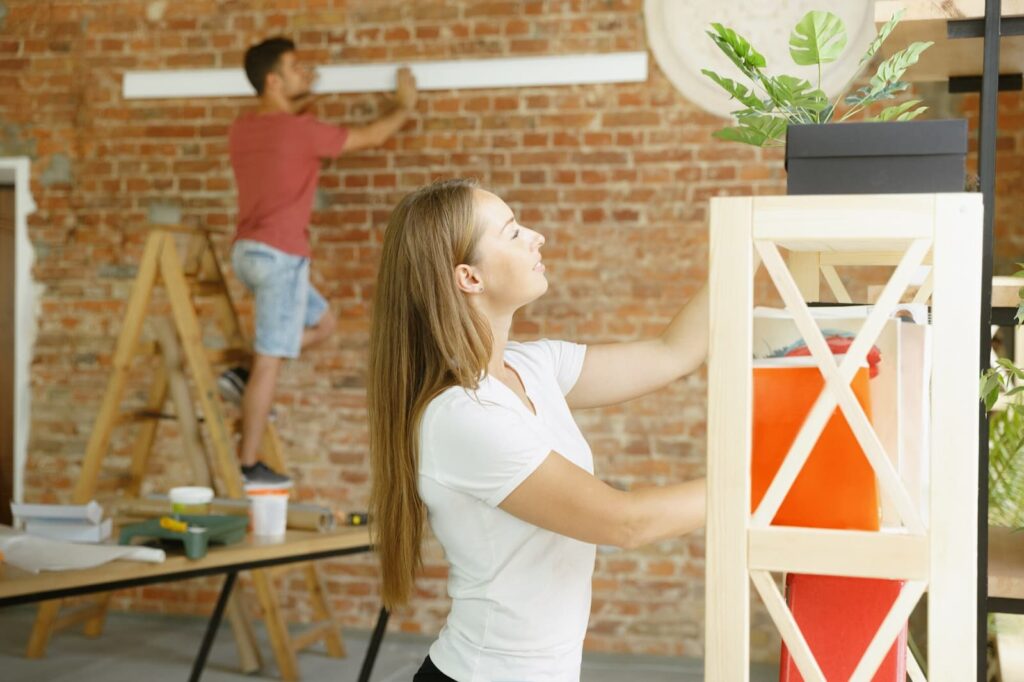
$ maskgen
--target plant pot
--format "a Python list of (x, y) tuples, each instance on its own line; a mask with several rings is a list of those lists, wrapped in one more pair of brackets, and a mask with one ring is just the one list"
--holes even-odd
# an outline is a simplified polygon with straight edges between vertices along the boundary
[(962, 192), (965, 188), (965, 162), (967, 150), (967, 122), (963, 119), (921, 121), (794, 125), (788, 125), (786, 151), (787, 195)]

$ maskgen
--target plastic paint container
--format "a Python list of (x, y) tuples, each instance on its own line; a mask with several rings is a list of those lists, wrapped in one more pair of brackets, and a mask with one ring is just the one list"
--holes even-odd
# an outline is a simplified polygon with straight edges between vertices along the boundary
[(279, 537), (284, 535), (287, 527), (287, 519), (289, 492), (287, 488), (250, 488), (245, 490), (247, 498), (250, 502), (249, 512), (250, 516), (250, 527), (253, 535), (268, 537)]
[(209, 514), (210, 504), (214, 497), (214, 492), (210, 487), (192, 486), (172, 488), (169, 492), (169, 497), (171, 504), (171, 509), (174, 514), (203, 515)]

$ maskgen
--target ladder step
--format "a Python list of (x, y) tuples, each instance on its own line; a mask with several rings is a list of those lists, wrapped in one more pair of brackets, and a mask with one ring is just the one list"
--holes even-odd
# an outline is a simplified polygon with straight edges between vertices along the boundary
[[(141, 409), (139, 410), (124, 412), (117, 418), (115, 425), (121, 425), (130, 424), (155, 420), (163, 420), (176, 421), (178, 418), (176, 414)], [(204, 418), (201, 414), (197, 414), (196, 419), (198, 423), (204, 423)]]
[(236, 347), (235, 348), (215, 349), (208, 349), (206, 353), (210, 364), (221, 364), (247, 362), (251, 360), (252, 354), (248, 349)]
[(163, 412), (141, 409), (130, 411), (122, 412), (118, 417), (116, 421), (117, 425), (131, 424), (146, 421), (163, 419), (172, 420), (177, 418), (173, 414), (163, 413)]
[(158, 356), (160, 353), (160, 348), (156, 341), (143, 341), (138, 343), (134, 354), (136, 357), (140, 356), (145, 357)]
[(223, 283), (214, 281), (209, 281), (199, 280), (192, 278), (187, 278), (190, 290), (194, 297), (207, 297), (220, 296), (225, 294), (226, 290)]
[(290, 638), (290, 647), (296, 654), (317, 642), (323, 640), (331, 634), (337, 626), (332, 621), (325, 621), (313, 624)]
[(163, 224), (159, 225), (152, 225), (149, 229), (155, 232), (168, 232), (193, 236), (198, 234), (209, 233), (214, 234), (221, 233), (225, 233), (225, 230), (208, 228), (204, 226), (197, 226), (177, 224)]
[[(213, 365), (234, 362), (248, 362), (251, 358), (251, 354), (250, 350), (240, 347), (230, 347), (228, 348), (206, 349), (207, 360)], [(145, 341), (139, 343), (136, 348), (135, 356), (151, 357), (160, 356), (160, 351), (159, 344), (155, 341)]]

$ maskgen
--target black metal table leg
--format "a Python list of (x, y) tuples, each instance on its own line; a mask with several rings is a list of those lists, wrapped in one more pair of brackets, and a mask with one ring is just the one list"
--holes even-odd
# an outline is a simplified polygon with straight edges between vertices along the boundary
[(389, 613), (385, 608), (381, 608), (379, 615), (364, 658), (362, 667), (359, 675), (358, 682), (369, 682), (372, 671), (379, 648), (384, 636), (389, 617)]
[(237, 572), (229, 572), (226, 576), (219, 596), (213, 612), (210, 617), (200, 648), (195, 658), (189, 682), (198, 682), (204, 668), (211, 647), (222, 619), (224, 610), (229, 599), (237, 576)]

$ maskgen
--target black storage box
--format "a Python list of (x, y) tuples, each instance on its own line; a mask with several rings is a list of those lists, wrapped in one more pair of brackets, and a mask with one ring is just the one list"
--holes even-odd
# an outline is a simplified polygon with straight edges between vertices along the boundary
[(965, 167), (967, 148), (967, 122), (963, 119), (940, 120), (792, 125), (787, 126), (786, 162), (787, 176), (787, 193), (791, 195), (812, 194), (923, 193), (965, 191)]

